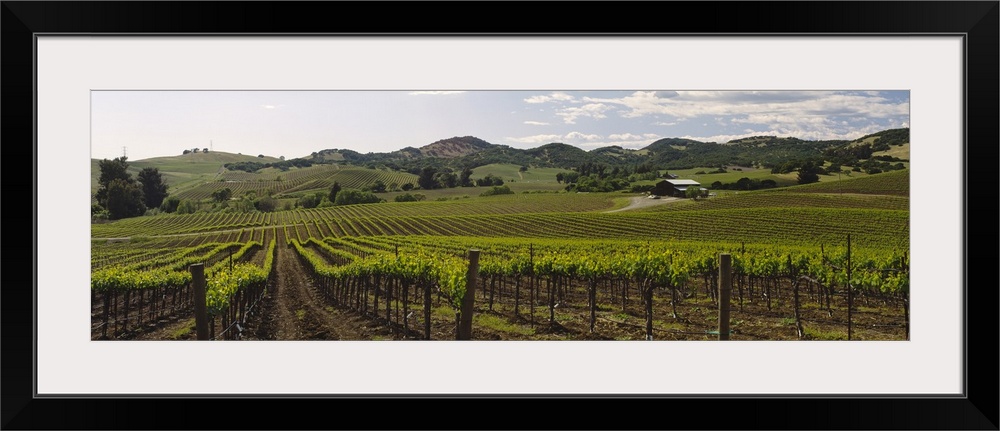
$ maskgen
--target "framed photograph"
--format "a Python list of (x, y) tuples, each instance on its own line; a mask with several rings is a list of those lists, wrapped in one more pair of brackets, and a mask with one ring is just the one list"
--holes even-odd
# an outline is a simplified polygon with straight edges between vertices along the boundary
[[(979, 252), (970, 216), (995, 213), (995, 190), (968, 174), (996, 171), (998, 2), (684, 3), (718, 21), (612, 32), (581, 31), (582, 25), (556, 25), (556, 32), (449, 29), (385, 31), (386, 24), (331, 24), (315, 3), (87, 3), (3, 2), (4, 132), (11, 161), (33, 159), (31, 189), (22, 173), (7, 182), (31, 194), (33, 236), (8, 242), (33, 245), (33, 254), (8, 254), (4, 309), (3, 427), (14, 429), (254, 428), (261, 425), (253, 414), (204, 419), (174, 412), (231, 402), (254, 409), (272, 402), (287, 413), (291, 402), (392, 401), (409, 413), (409, 400), (508, 399), (640, 400), (706, 414), (721, 408), (732, 413), (676, 422), (683, 428), (869, 428), (997, 429), (996, 289), (973, 281)], [(763, 134), (796, 135), (808, 141), (892, 138), (881, 131), (906, 130), (906, 158), (886, 154), (878, 170), (907, 169), (907, 198), (884, 197), (879, 205), (908, 207), (905, 316), (890, 322), (874, 321), (841, 333), (798, 330), (798, 339), (668, 340), (606, 334), (604, 339), (471, 341), (374, 340), (224, 340), (235, 325), (211, 323), (214, 342), (197, 342), (190, 327), (185, 341), (117, 339), (114, 302), (86, 288), (94, 275), (92, 237), (112, 244), (117, 231), (94, 221), (115, 211), (108, 204), (94, 212), (94, 160), (115, 158), (120, 148), (139, 159), (175, 152), (214, 153), (243, 138), (249, 164), (264, 159), (289, 189), (274, 205), (315, 207), (281, 168), (304, 150), (290, 146), (268, 154), (244, 135), (198, 141), (200, 134), (179, 131), (229, 122), (211, 110), (239, 103), (255, 108), (226, 128), (258, 130), (254, 115), (280, 114), (299, 102), (304, 106), (285, 127), (323, 123), (330, 112), (375, 130), (390, 107), (410, 107), (390, 117), (397, 126), (426, 131), (417, 141), (481, 133), (513, 149), (554, 141), (585, 149), (616, 148), (623, 154), (639, 154), (651, 140), (682, 147), (684, 142), (743, 142)], [(700, 181), (652, 178), (643, 207), (729, 192), (722, 180), (697, 196), (685, 193), (707, 185), (710, 172), (689, 173)], [(244, 181), (235, 176), (204, 186), (206, 205), (262, 205), (258, 189), (250, 196), (215, 196)], [(649, 6), (615, 10), (582, 4), (580, 10), (613, 21), (653, 13)], [(627, 428), (611, 412), (567, 420), (582, 427)], [(348, 147), (348, 129), (330, 129), (318, 138), (314, 151)], [(454, 135), (431, 128), (436, 115), (468, 119)], [(506, 191), (521, 192), (532, 163), (508, 174)], [(407, 414), (375, 424), (353, 423), (350, 427), (414, 428)], [(517, 131), (498, 130), (478, 118), (516, 117)], [(408, 100), (466, 98), (444, 111)], [(280, 423), (274, 428), (300, 428), (323, 414), (319, 411)], [(329, 157), (398, 150), (371, 143)], [(892, 326), (885, 337), (858, 341), (858, 330)], [(403, 180), (386, 180), (378, 192), (404, 197)], [(514, 417), (496, 419), (489, 427), (524, 428)], [(779, 316), (775, 324), (794, 329), (800, 307), (796, 301), (794, 320)], [(576, 205), (589, 205), (582, 183), (575, 183)], [(335, 108), (317, 96), (332, 94), (347, 101)], [(451, 142), (412, 151), (453, 151)], [(420, 170), (397, 173), (419, 184)], [(321, 236), (335, 227), (317, 224), (309, 228)], [(629, 126), (586, 129), (588, 122)], [(877, 224), (864, 218), (829, 223)], [(676, 22), (682, 4), (668, 4)], [(292, 254), (299, 242), (278, 244)], [(546, 313), (558, 305), (549, 292)], [(571, 190), (561, 179), (552, 191)], [(33, 269), (27, 289), (23, 267)], [(393, 312), (383, 297), (387, 322)], [(285, 133), (261, 128), (258, 135)], [(869, 175), (870, 165), (853, 172)], [(400, 141), (386, 132), (382, 141)], [(857, 313), (880, 306), (867, 303)]]

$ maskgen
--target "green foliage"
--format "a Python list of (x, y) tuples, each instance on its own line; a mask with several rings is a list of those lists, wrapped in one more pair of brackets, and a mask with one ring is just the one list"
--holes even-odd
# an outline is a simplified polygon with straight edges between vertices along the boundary
[(252, 161), (244, 161), (240, 162), (225, 163), (224, 166), (227, 169), (235, 171), (242, 171), (250, 173), (256, 172), (264, 168), (265, 163), (261, 163)]
[(395, 202), (414, 202), (426, 200), (426, 196), (422, 194), (416, 194), (404, 193), (406, 194), (397, 195), (394, 199)]
[(337, 194), (341, 191), (342, 187), (340, 186), (339, 182), (335, 181), (332, 185), (328, 195), (328, 198), (330, 202), (335, 202), (336, 200)]
[(371, 186), (370, 189), (373, 193), (382, 193), (386, 192), (387, 188), (385, 182), (380, 179), (376, 179)]
[(486, 197), (489, 196), (509, 194), (515, 194), (508, 186), (504, 185), (505, 186), (494, 186), (491, 188), (480, 194), (480, 196)]
[(231, 198), (233, 193), (231, 189), (227, 187), (216, 191), (212, 193), (212, 197), (214, 201), (219, 202), (226, 202)]
[(101, 185), (106, 187), (113, 179), (121, 179), (127, 181), (132, 181), (131, 175), (127, 171), (129, 165), (127, 162), (127, 157), (123, 156), (112, 160), (104, 159), (99, 162), (100, 175), (98, 180)]
[(799, 184), (807, 184), (817, 182), (819, 181), (819, 176), (820, 168), (810, 161), (805, 163), (800, 167), (797, 179)]
[(179, 204), (176, 210), (177, 214), (192, 214), (197, 211), (197, 207), (192, 201), (188, 200), (182, 200)]
[(168, 213), (173, 213), (177, 211), (181, 201), (179, 198), (170, 196), (163, 201), (159, 207), (161, 211)]
[(146, 209), (141, 188), (135, 181), (130, 182), (122, 179), (114, 179), (107, 186), (107, 196), (106, 207), (108, 211), (110, 219), (115, 220), (124, 218), (141, 216), (145, 213)]
[(142, 188), (131, 176), (127, 171), (128, 167), (127, 158), (123, 156), (112, 160), (104, 159), (98, 165), (101, 172), (98, 180), (100, 185), (95, 195), (95, 199), (99, 205), (107, 210), (108, 218), (114, 220), (143, 215), (147, 209)]
[(296, 202), (297, 206), (304, 208), (315, 208), (319, 206), (324, 200), (328, 196), (323, 192), (316, 192), (318, 193), (308, 194), (301, 197)]
[(378, 203), (383, 201), (382, 199), (370, 192), (367, 192), (355, 189), (346, 189), (339, 192), (334, 203), (337, 205), (348, 205), (370, 203)]
[(776, 188), (777, 186), (777, 182), (771, 179), (753, 179), (746, 177), (742, 177), (734, 183), (723, 183), (720, 181), (713, 182), (710, 187), (715, 190), (754, 190)]
[(440, 188), (452, 188), (458, 186), (458, 176), (453, 172), (449, 170), (439, 171), (435, 176), (436, 181)]
[(262, 212), (271, 212), (275, 211), (278, 205), (278, 201), (270, 196), (265, 196), (258, 199), (254, 202), (256, 209)]
[(504, 185), (503, 179), (499, 177), (492, 174), (488, 174), (482, 178), (480, 178), (475, 180), (476, 185), (481, 187), (496, 186), (500, 186)]
[(464, 167), (460, 173), (459, 182), (460, 187), (470, 187), (474, 185), (474, 184), (470, 177), (473, 173), (472, 169), (468, 167)]
[(427, 166), (421, 170), (419, 175), (418, 182), (419, 187), (423, 189), (428, 190), (439, 188), (439, 184), (436, 178), (437, 173), (438, 173), (437, 169), (431, 166)]
[(142, 189), (145, 205), (149, 208), (158, 208), (163, 202), (168, 195), (167, 191), (168, 187), (165, 183), (162, 176), (157, 168), (153, 167), (146, 167), (141, 170), (138, 175), (138, 180), (142, 185)]
[(622, 190), (626, 189), (629, 185), (628, 180), (623, 178), (607, 176), (602, 179), (599, 174), (593, 174), (591, 175), (581, 175), (572, 183), (566, 187), (566, 191), (587, 192), (608, 192)]

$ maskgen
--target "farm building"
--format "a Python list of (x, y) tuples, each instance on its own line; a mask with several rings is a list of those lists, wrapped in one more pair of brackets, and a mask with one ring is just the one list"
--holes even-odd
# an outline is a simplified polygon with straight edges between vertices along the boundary
[(657, 183), (651, 193), (660, 196), (683, 197), (685, 196), (688, 188), (693, 187), (700, 189), (701, 195), (706, 195), (708, 191), (701, 187), (700, 183), (693, 180), (683, 179), (667, 179)]

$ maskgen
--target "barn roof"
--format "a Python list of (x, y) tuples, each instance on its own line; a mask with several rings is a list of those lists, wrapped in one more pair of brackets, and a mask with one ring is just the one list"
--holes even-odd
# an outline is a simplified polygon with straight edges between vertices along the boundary
[(665, 181), (675, 186), (701, 186), (697, 181), (686, 179), (670, 179)]

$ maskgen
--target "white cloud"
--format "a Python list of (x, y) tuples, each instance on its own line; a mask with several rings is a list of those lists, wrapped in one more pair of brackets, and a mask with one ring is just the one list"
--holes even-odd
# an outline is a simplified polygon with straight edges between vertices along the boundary
[(680, 91), (673, 97), (658, 97), (655, 91), (637, 91), (627, 96), (616, 98), (583, 98), (585, 102), (599, 103), (624, 107), (623, 117), (632, 118), (650, 115), (668, 115), (679, 118), (691, 118), (703, 116), (720, 116), (762, 114), (808, 115), (858, 115), (873, 118), (887, 118), (895, 116), (907, 116), (909, 112), (909, 102), (894, 102), (882, 96), (879, 92), (855, 93), (824, 91)]
[(643, 139), (646, 137), (639, 135), (628, 133), (623, 133), (621, 134), (613, 134), (609, 135), (609, 139), (619, 141), (626, 141)]
[(574, 131), (569, 133), (565, 135), (566, 140), (570, 140), (573, 141), (578, 140), (593, 141), (597, 140), (602, 139), (602, 136), (595, 134), (586, 134)]
[(573, 101), (574, 97), (568, 94), (561, 92), (554, 92), (548, 95), (540, 95), (532, 96), (523, 100), (526, 102), (532, 104), (544, 103), (549, 102), (558, 102), (556, 101), (566, 102)]
[(530, 125), (534, 125), (543, 126), (548, 125), (550, 124), (546, 122), (532, 121), (524, 121), (524, 124)]
[(735, 139), (759, 136), (791, 137), (806, 140), (853, 140), (865, 135), (885, 130), (886, 126), (876, 123), (872, 123), (860, 128), (845, 128), (809, 125), (802, 126), (777, 124), (764, 129), (756, 129), (748, 128), (739, 134), (720, 134), (708, 136), (698, 136), (686, 135), (681, 138), (710, 142), (725, 143)]
[(671, 98), (676, 97), (680, 94), (679, 93), (675, 91), (658, 91), (654, 92), (655, 97), (664, 98)]
[(654, 122), (653, 125), (662, 126), (674, 126), (678, 124), (678, 122)]
[(274, 105), (269, 105), (265, 104), (263, 105), (259, 105), (264, 109), (277, 109), (278, 106)]
[(467, 91), (415, 91), (407, 94), (412, 95), (444, 95), (459, 94), (464, 93)]
[(566, 124), (575, 124), (576, 120), (581, 117), (589, 117), (597, 119), (606, 118), (605, 111), (606, 111), (612, 108), (610, 106), (600, 103), (592, 103), (577, 107), (569, 107), (561, 109), (556, 115), (561, 116)]
[(517, 143), (526, 144), (544, 144), (558, 141), (562, 139), (562, 135), (548, 134), (539, 134), (541, 135), (536, 135), (521, 137), (509, 137), (505, 138), (506, 140)]

